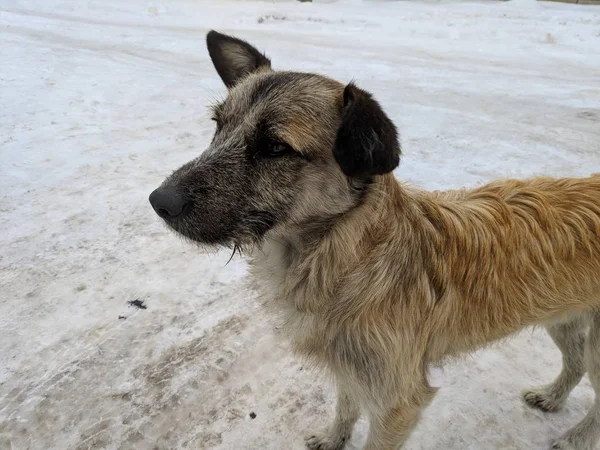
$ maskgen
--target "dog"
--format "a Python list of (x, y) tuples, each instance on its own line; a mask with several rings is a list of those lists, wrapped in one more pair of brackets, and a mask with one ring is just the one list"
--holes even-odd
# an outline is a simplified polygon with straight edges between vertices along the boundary
[(281, 316), (284, 330), (295, 353), (331, 373), (337, 392), (336, 416), (331, 425), (306, 439), (308, 449), (342, 450), (361, 412), (367, 413), (371, 425), (364, 450), (400, 449), (438, 390), (428, 383), (428, 368), (450, 358), (473, 351), (533, 325), (543, 325), (562, 353), (562, 371), (550, 385), (523, 392), (525, 404), (544, 411), (558, 411), (586, 371), (597, 396), (586, 418), (552, 443), (552, 449), (587, 450), (594, 448), (600, 433), (600, 177), (564, 178), (541, 177), (525, 180), (499, 180), (479, 188), (432, 193), (400, 183), (393, 174), (402, 154), (396, 127), (371, 94), (353, 83), (345, 85), (322, 75), (273, 70), (270, 59), (246, 41), (211, 30), (206, 37), (207, 49), (216, 70), (229, 91), (225, 100), (211, 108), (217, 128), (208, 149), (172, 173), (148, 198), (154, 210), (173, 231), (195, 243), (212, 247), (227, 246), (248, 255), (251, 274), (263, 288), (267, 304)]

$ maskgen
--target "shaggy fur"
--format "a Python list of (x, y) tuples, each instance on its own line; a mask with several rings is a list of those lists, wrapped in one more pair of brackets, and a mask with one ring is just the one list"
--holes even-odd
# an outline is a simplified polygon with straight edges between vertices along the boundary
[[(272, 71), (269, 60), (247, 43), (212, 31), (207, 38), (212, 60), (229, 89), (227, 101), (217, 107), (218, 123), (214, 140), (207, 152), (170, 176), (160, 188), (179, 193), (189, 206), (184, 214), (166, 220), (175, 231), (198, 243), (250, 247), (252, 273), (264, 288), (271, 309), (283, 317), (284, 329), (296, 353), (331, 372), (338, 389), (336, 416), (330, 427), (307, 438), (309, 449), (342, 450), (361, 411), (367, 413), (371, 424), (365, 450), (392, 450), (401, 448), (436, 392), (427, 381), (428, 368), (446, 358), (470, 352), (536, 324), (544, 325), (563, 354), (563, 370), (551, 385), (523, 392), (525, 403), (545, 411), (559, 410), (586, 371), (597, 394), (600, 389), (600, 177), (498, 181), (476, 189), (433, 193), (401, 185), (392, 174), (400, 154), (395, 127), (371, 95), (351, 84), (347, 86), (317, 75)], [(592, 450), (600, 436), (600, 401), (597, 397), (586, 418), (553, 443), (553, 449)]]

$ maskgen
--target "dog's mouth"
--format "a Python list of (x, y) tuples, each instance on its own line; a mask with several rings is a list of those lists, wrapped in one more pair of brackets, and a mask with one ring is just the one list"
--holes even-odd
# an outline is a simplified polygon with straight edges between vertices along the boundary
[(187, 202), (176, 217), (172, 217), (159, 210), (155, 210), (169, 230), (190, 243), (204, 247), (230, 248), (241, 254), (246, 247), (260, 245), (264, 237), (278, 222), (277, 217), (274, 213), (262, 210), (238, 211), (237, 215), (229, 215), (225, 218), (216, 216), (207, 211), (197, 207), (193, 202)]
[(267, 232), (271, 230), (276, 224), (278, 222), (277, 217), (273, 212), (254, 210), (247, 216), (246, 220), (241, 222), (246, 222), (242, 228), (246, 229), (248, 235), (253, 241), (261, 240)]
[(163, 220), (168, 229), (173, 232), (178, 236), (191, 243), (204, 247), (231, 247), (236, 244), (237, 239), (233, 230), (228, 227), (219, 227), (216, 229), (205, 222), (193, 220), (193, 210), (191, 206), (188, 215), (174, 220)]

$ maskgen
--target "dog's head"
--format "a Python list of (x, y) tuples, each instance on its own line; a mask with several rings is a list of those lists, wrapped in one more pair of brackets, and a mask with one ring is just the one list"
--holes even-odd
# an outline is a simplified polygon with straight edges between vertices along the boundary
[(207, 47), (215, 68), (228, 89), (227, 99), (212, 108), (216, 129), (210, 146), (196, 158), (175, 171), (149, 196), (152, 206), (171, 228), (193, 241), (214, 245), (241, 245), (260, 242), (267, 232), (277, 233), (296, 227), (309, 228), (316, 223), (323, 223), (348, 211), (360, 202), (364, 192), (375, 177), (392, 171), (399, 163), (400, 149), (395, 126), (371, 95), (352, 84), (345, 86), (331, 79), (313, 74), (276, 71), (272, 69), (270, 60), (249, 44), (236, 38), (212, 31), (207, 34)]

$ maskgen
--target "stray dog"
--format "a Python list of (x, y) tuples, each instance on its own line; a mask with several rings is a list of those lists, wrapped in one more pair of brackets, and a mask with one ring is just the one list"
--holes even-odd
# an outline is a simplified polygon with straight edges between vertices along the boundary
[[(371, 423), (365, 450), (400, 449), (437, 390), (428, 383), (428, 368), (450, 357), (469, 352), (535, 324), (543, 324), (563, 355), (563, 369), (552, 384), (523, 392), (526, 404), (544, 411), (557, 411), (587, 371), (597, 395), (600, 389), (600, 177), (497, 181), (476, 189), (433, 193), (401, 185), (392, 173), (399, 163), (401, 151), (395, 126), (372, 95), (352, 83), (346, 85), (317, 74), (274, 71), (268, 58), (245, 41), (212, 31), (207, 36), (208, 51), (216, 70), (229, 90), (226, 100), (212, 108), (217, 130), (207, 150), (169, 176), (149, 197), (153, 208), (175, 232), (201, 245), (226, 246), (249, 253), (251, 272), (264, 287), (270, 306), (283, 316), (284, 328), (296, 353), (331, 372), (338, 390), (336, 416), (330, 427), (306, 439), (309, 449), (342, 450), (361, 411), (367, 412)], [(586, 418), (553, 443), (552, 449), (592, 450), (600, 436), (600, 401), (598, 395)]]

